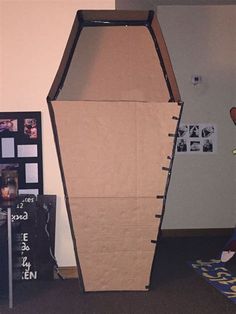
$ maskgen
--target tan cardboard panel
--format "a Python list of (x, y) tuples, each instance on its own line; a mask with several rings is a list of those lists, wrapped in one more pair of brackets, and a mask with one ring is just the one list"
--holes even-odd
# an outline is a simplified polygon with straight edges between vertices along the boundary
[(75, 215), (75, 219), (80, 219), (80, 224), (87, 224), (88, 220), (92, 226), (96, 224), (104, 224), (111, 221), (113, 225), (120, 224), (125, 225), (128, 221), (130, 225), (140, 226), (154, 224), (156, 219), (155, 216), (157, 214), (161, 214), (163, 203), (162, 199), (152, 198), (129, 198), (125, 197), (113, 198), (110, 197), (106, 198), (102, 197), (98, 198), (94, 197), (88, 198), (78, 198), (70, 198), (69, 200), (72, 214)]
[(154, 217), (162, 211), (162, 201), (155, 196), (164, 194), (168, 172), (162, 170), (162, 166), (169, 167), (167, 156), (172, 154), (173, 140), (168, 134), (175, 132), (177, 121), (171, 118), (179, 115), (180, 107), (175, 103), (118, 102), (66, 101), (54, 101), (53, 106), (59, 139), (62, 163), (68, 192), (75, 239), (81, 265), (86, 291), (107, 290), (143, 290), (148, 283), (155, 247), (151, 240), (156, 240), (158, 234), (160, 219)]
[(152, 264), (153, 254), (152, 252), (143, 252), (140, 251), (136, 252), (124, 252), (102, 253), (98, 254), (82, 253), (80, 257), (81, 268), (83, 273), (85, 287), (86, 291), (100, 291), (125, 290), (146, 290), (146, 287), (149, 283), (149, 278)]
[[(98, 223), (91, 227), (87, 220), (87, 226), (83, 220), (83, 224), (78, 221), (82, 218), (78, 216), (76, 220), (74, 215), (73, 221), (75, 225), (80, 226), (77, 234), (76, 241), (78, 248), (79, 254), (84, 253), (108, 253), (117, 252), (146, 251), (151, 251), (154, 255), (155, 244), (151, 243), (151, 240), (156, 240), (159, 225), (159, 221), (157, 219), (153, 219), (153, 224), (148, 226), (142, 227), (138, 226), (130, 225), (128, 221), (126, 225), (116, 224), (112, 222), (99, 225)], [(95, 263), (94, 267), (97, 265)]]
[(168, 155), (172, 155), (173, 137), (169, 137), (167, 133), (174, 133), (176, 126), (176, 120), (171, 119), (173, 115), (178, 115), (179, 105), (171, 103), (153, 103), (95, 102), (53, 102), (61, 150), (64, 171), (66, 178), (69, 197), (129, 197), (144, 196), (153, 197), (164, 192), (167, 172), (160, 169), (169, 165)]
[(136, 196), (136, 145), (134, 140), (136, 136), (136, 131), (134, 115), (134, 104), (117, 103), (99, 102), (54, 102), (54, 111), (55, 111), (64, 169), (66, 177), (69, 196), (99, 197), (106, 196)]
[(175, 134), (177, 121), (171, 118), (179, 115), (180, 108), (177, 104), (169, 103), (155, 104), (157, 103), (137, 103), (137, 112), (136, 116), (137, 122), (137, 163), (138, 167), (137, 174), (138, 185), (137, 186), (137, 195), (147, 196), (163, 194), (164, 193), (168, 172), (162, 170), (162, 167), (169, 167), (169, 161), (167, 158), (168, 155), (172, 155), (173, 143), (174, 138), (169, 136), (170, 133)]
[(127, 27), (123, 26), (105, 27), (85, 27), (81, 32), (63, 88), (59, 95), (58, 100), (107, 100), (154, 101), (165, 102), (169, 100), (170, 96), (154, 44), (149, 31), (145, 26), (131, 26)]

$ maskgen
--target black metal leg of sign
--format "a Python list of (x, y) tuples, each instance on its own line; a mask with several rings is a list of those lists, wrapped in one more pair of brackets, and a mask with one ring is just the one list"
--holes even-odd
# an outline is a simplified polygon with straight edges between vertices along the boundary
[(13, 277), (12, 258), (12, 233), (11, 214), (11, 207), (8, 207), (7, 210), (7, 222), (8, 226), (7, 230), (8, 234), (8, 272), (9, 290), (9, 308), (12, 309), (13, 307)]

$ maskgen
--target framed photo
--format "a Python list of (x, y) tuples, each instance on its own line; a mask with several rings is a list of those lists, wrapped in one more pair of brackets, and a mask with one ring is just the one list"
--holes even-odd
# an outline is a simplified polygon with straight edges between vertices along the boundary
[(43, 194), (43, 182), (42, 159), (42, 145), (41, 122), (41, 112), (1, 112), (0, 115), (0, 199), (10, 199), (16, 195), (14, 194)]

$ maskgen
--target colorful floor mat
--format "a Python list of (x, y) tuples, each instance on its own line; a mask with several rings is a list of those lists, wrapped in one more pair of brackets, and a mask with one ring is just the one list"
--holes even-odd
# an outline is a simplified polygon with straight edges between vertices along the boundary
[(225, 263), (223, 263), (219, 260), (215, 259), (208, 261), (197, 260), (197, 261), (188, 263), (198, 274), (202, 276), (213, 286), (217, 289), (228, 298), (234, 302), (235, 304), (236, 302), (236, 277), (231, 274), (229, 270), (225, 267)]

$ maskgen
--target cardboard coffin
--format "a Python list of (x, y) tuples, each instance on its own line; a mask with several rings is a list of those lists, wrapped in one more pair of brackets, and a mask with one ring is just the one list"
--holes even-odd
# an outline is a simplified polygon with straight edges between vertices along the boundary
[(64, 187), (78, 268), (78, 276), (82, 291), (143, 290), (149, 289), (150, 277), (159, 231), (163, 217), (166, 197), (173, 161), (176, 131), (181, 111), (181, 100), (172, 67), (157, 19), (152, 12), (114, 11), (78, 11), (56, 78), (49, 93), (48, 100)]

